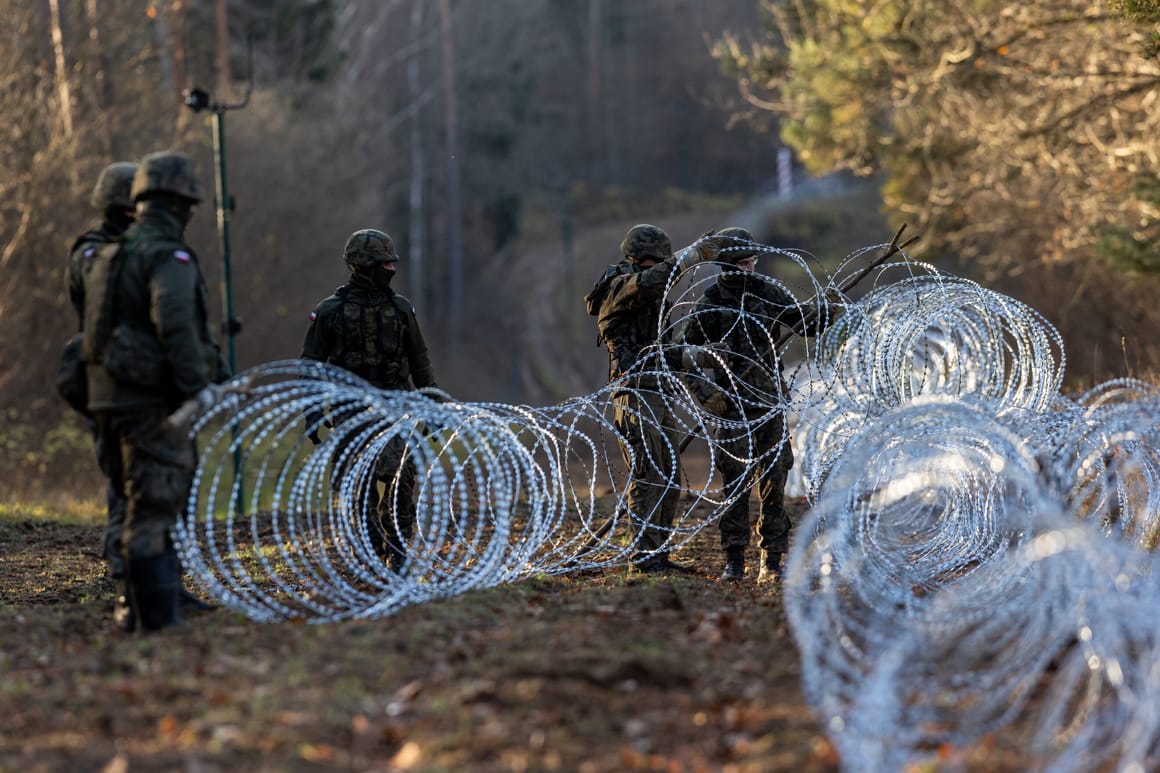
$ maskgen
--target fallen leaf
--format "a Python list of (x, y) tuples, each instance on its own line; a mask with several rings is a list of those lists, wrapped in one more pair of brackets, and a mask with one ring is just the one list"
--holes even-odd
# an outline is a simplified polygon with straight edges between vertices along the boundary
[(306, 744), (302, 744), (298, 750), (299, 756), (306, 761), (317, 762), (331, 761), (335, 759), (336, 753), (335, 749), (331, 746), (322, 744), (318, 745)]
[(402, 747), (391, 759), (390, 765), (403, 769), (408, 769), (416, 765), (420, 760), (422, 755), (419, 745), (412, 741), (408, 741)]
[(167, 714), (160, 719), (158, 723), (158, 734), (166, 738), (172, 738), (176, 732), (177, 726), (177, 720), (173, 715)]

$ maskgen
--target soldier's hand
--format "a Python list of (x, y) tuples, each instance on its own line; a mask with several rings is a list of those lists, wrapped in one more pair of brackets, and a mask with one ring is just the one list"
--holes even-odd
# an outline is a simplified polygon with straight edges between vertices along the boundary
[(216, 384), (209, 384), (184, 403), (164, 420), (164, 425), (169, 428), (177, 428), (189, 426), (197, 415), (203, 413), (217, 403), (223, 392), (223, 387)]
[(684, 270), (697, 263), (717, 261), (722, 258), (722, 250), (734, 247), (749, 247), (750, 243), (745, 240), (730, 236), (718, 235), (705, 235), (678, 253), (677, 262), (680, 269)]
[(316, 446), (321, 443), (321, 439), (319, 436), (317, 427), (307, 434), (307, 438), (311, 441), (312, 445)]
[(163, 421), (166, 426), (171, 428), (191, 425), (197, 416), (206, 412), (220, 402), (227, 399), (235, 401), (251, 395), (252, 375), (241, 375), (221, 384), (209, 384), (188, 400)]

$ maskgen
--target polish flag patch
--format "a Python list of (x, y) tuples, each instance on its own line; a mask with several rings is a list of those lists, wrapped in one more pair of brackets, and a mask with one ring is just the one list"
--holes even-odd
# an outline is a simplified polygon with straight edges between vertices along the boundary
[(183, 263), (188, 263), (193, 258), (188, 251), (182, 250), (175, 250), (174, 257), (178, 262)]
[(309, 319), (314, 322), (317, 318), (317, 311), (313, 311), (309, 314)]

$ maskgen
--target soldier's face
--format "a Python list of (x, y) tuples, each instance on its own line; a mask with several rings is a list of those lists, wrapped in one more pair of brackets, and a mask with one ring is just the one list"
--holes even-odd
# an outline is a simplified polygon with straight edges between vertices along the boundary
[(756, 264), (756, 256), (745, 258), (737, 261), (735, 265), (742, 270), (751, 272), (755, 270)]
[(648, 256), (637, 258), (638, 265), (645, 269), (651, 268), (657, 264), (657, 261), (654, 257)]

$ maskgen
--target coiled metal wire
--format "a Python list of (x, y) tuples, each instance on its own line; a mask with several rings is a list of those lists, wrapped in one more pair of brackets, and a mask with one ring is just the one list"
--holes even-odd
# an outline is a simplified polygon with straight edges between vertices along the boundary
[[(804, 278), (790, 294), (815, 304), (824, 332), (779, 347), (773, 331), (753, 349), (777, 351), (732, 368), (721, 351), (682, 345), (680, 331), (718, 269), (702, 265), (667, 287), (672, 308), (631, 378), (551, 407), (460, 402), (443, 393), (382, 392), (344, 371), (301, 360), (265, 364), (239, 376), (236, 392), (197, 415), (191, 431), (201, 447), (197, 476), (175, 534), (184, 565), (207, 594), (258, 621), (385, 617), (402, 606), (534, 575), (610, 567), (650, 557), (634, 536), (657, 514), (631, 511), (627, 504), (628, 468), (649, 465), (682, 499), (662, 550), (679, 549), (749, 488), (685, 475), (672, 439), (656, 458), (623, 460), (612, 398), (635, 389), (662, 395), (671, 436), (705, 444), (711, 471), (722, 453), (753, 467), (771, 462), (783, 447), (758, 448), (754, 427), (784, 412), (797, 463), (790, 487), (813, 505), (795, 531), (784, 582), (785, 606), (800, 653), (806, 694), (851, 771), (896, 771), (946, 748), (965, 748), (1001, 728), (1020, 727), (1038, 769), (1146, 771), (1160, 767), (1160, 629), (1154, 555), (1160, 535), (1160, 396), (1154, 387), (1135, 381), (1110, 382), (1075, 398), (1059, 394), (1066, 360), (1060, 336), (1040, 314), (1013, 299), (902, 256), (875, 269), (868, 292), (856, 302), (833, 291), (886, 247), (881, 244), (852, 254), (830, 277), (818, 278), (810, 255), (752, 244), (761, 257), (791, 262)], [(406, 540), (406, 561), (394, 571), (374, 548), (375, 501), (388, 519), (401, 512), (397, 480), (376, 484), (376, 459), (401, 446), (416, 473), (414, 534)], [(714, 389), (735, 409), (710, 413), (701, 402)], [(643, 414), (634, 423), (660, 425), (661, 415)], [(325, 436), (316, 447), (306, 437), (316, 428)]]

